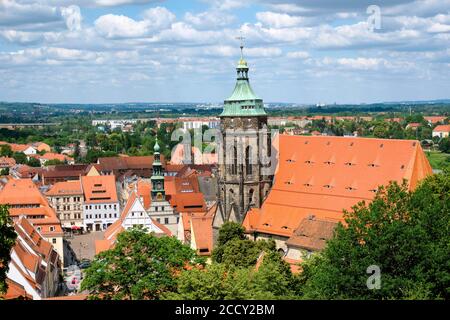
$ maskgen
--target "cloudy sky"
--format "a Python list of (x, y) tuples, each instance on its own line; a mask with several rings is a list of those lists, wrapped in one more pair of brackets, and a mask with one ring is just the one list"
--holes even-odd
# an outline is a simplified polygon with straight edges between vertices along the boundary
[(236, 38), (241, 32), (246, 39), (244, 53), (249, 63), (252, 87), (267, 102), (330, 103), (353, 103), (450, 98), (450, 0), (334, 0), (39, 0), (0, 0), (0, 101), (60, 102), (81, 103), (139, 102), (221, 102), (232, 92), (235, 79), (234, 68), (239, 57), (239, 42)]

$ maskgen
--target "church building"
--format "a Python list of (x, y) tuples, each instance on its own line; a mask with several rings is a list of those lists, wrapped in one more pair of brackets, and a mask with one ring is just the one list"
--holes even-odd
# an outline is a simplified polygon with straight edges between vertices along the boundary
[(224, 107), (220, 117), (220, 126), (221, 140), (219, 144), (218, 201), (217, 209), (213, 223), (214, 239), (218, 234), (218, 230), (224, 222), (231, 221), (242, 223), (248, 210), (253, 207), (259, 208), (271, 187), (273, 175), (270, 162), (271, 150), (271, 138), (268, 133), (267, 122), (267, 116), (262, 99), (256, 95), (250, 85), (248, 76), (249, 68), (243, 57), (243, 46), (241, 43), (241, 57), (236, 68), (237, 72), (236, 84), (232, 95), (224, 101)]

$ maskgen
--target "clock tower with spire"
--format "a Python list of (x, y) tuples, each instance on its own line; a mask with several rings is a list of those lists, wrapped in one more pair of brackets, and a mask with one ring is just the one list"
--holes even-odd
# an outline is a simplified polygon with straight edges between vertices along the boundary
[(152, 186), (151, 197), (152, 201), (158, 201), (165, 200), (164, 177), (162, 171), (162, 165), (160, 159), (160, 148), (158, 143), (158, 139), (156, 136), (156, 141), (154, 147), (153, 173), (151, 177), (151, 182)]
[(272, 184), (273, 174), (270, 170), (271, 138), (267, 126), (267, 116), (262, 99), (255, 94), (249, 82), (249, 68), (243, 54), (243, 37), (240, 36), (241, 44), (241, 56), (236, 68), (237, 74), (236, 85), (230, 97), (224, 101), (223, 111), (220, 115), (221, 124), (220, 128), (222, 137), (219, 147), (219, 169), (218, 208), (213, 223), (214, 239), (217, 239), (218, 230), (224, 222), (231, 221), (242, 223), (248, 210), (252, 207), (260, 207)]
[(178, 229), (179, 213), (174, 210), (174, 209), (166, 199), (164, 183), (164, 177), (162, 165), (160, 159), (160, 147), (158, 143), (158, 138), (156, 137), (154, 148), (153, 172), (150, 179), (151, 183), (151, 202), (147, 212), (151, 218), (164, 225), (170, 230), (173, 235), (177, 236)]

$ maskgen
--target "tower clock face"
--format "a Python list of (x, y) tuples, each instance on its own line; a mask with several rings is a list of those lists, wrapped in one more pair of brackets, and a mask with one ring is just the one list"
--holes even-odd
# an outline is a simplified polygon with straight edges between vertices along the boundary
[(160, 189), (158, 190), (162, 189), (162, 184), (163, 183), (159, 182), (157, 184), (157, 189)]

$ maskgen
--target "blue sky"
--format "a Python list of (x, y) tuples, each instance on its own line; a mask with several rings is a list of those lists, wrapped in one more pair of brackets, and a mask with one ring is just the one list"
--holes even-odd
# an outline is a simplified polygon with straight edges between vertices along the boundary
[(22, 101), (52, 103), (172, 102), (221, 102), (231, 94), (235, 79), (235, 66), (239, 56), (239, 41), (235, 39), (241, 31), (246, 39), (244, 53), (250, 67), (250, 77), (253, 88), (266, 102), (329, 103), (363, 103), (404, 100), (422, 100), (450, 98), (450, 0), (400, 0), (380, 1), (283, 0), (46, 0), (0, 0), (0, 101)]

